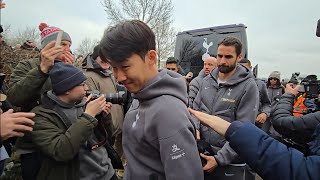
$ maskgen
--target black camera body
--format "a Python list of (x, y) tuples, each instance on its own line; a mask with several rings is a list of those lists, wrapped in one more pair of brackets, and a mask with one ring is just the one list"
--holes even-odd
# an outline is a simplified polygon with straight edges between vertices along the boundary
[(117, 104), (122, 105), (126, 103), (127, 101), (127, 95), (126, 91), (120, 91), (116, 93), (109, 93), (103, 94), (98, 91), (99, 90), (94, 90), (92, 91), (87, 91), (86, 94), (87, 96), (91, 95), (92, 96), (91, 99), (93, 100), (98, 98), (102, 95), (104, 95), (106, 99), (106, 102), (111, 102), (113, 104)]
[(320, 80), (306, 80), (308, 81), (304, 81), (300, 83), (304, 88), (304, 90), (306, 94), (306, 98), (313, 99), (318, 98), (318, 97), (320, 93)]

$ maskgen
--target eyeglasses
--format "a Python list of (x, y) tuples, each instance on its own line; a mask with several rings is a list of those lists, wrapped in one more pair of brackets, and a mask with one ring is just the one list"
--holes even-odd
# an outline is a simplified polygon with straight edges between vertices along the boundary
[(178, 69), (174, 68), (165, 68), (168, 70), (171, 70), (174, 71)]

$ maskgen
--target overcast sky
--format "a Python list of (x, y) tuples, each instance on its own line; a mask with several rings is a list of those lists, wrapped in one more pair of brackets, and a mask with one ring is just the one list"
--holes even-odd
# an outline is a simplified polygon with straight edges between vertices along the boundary
[[(289, 77), (292, 72), (300, 72), (303, 74), (313, 74), (320, 75), (319, 69), (320, 65), (320, 39), (315, 36), (317, 22), (320, 17), (320, 0), (314, 0), (303, 1), (283, 0), (256, 1), (252, 0), (227, 0), (223, 1), (205, 0), (172, 0), (174, 7), (173, 20), (174, 18), (174, 27), (179, 31), (222, 25), (242, 23), (247, 26), (247, 34), (249, 49), (249, 58), (254, 64), (259, 64), (259, 77), (266, 77), (274, 70), (279, 70), (282, 74), (282, 78)], [(10, 24), (12, 31), (29, 26), (38, 26), (41, 22), (45, 22), (50, 25), (58, 27), (66, 31), (71, 35), (73, 42), (73, 50), (77, 47), (83, 38), (87, 36), (92, 38), (100, 39), (104, 30), (108, 24), (107, 17), (100, 0), (57, 0), (53, 1), (35, 0), (4, 0), (8, 6), (1, 13), (1, 24), (7, 25)]]

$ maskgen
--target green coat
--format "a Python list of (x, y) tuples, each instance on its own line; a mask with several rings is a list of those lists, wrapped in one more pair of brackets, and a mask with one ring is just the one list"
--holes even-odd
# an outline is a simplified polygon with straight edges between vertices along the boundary
[[(35, 124), (32, 132), (25, 134), (25, 137), (19, 138), (16, 145), (18, 149), (25, 149), (32, 148), (37, 150), (42, 156), (43, 162), (38, 175), (38, 179), (55, 180), (79, 180), (79, 173), (80, 163), (78, 157), (78, 153), (82, 144), (89, 138), (98, 122), (96, 119), (84, 113), (79, 117), (80, 118), (67, 129), (67, 125), (61, 116), (56, 111), (52, 110), (54, 106), (48, 105), (43, 102), (43, 104), (34, 108), (32, 112), (36, 113), (34, 120)], [(29, 143), (31, 139), (32, 143)]]
[(33, 108), (38, 105), (42, 93), (46, 91), (51, 90), (51, 84), (47, 74), (45, 74), (40, 71), (39, 72), (40, 58), (31, 59), (20, 61), (13, 71), (10, 78), (9, 84), (8, 95), (8, 99), (14, 106), (21, 107), (21, 111), (29, 111)]

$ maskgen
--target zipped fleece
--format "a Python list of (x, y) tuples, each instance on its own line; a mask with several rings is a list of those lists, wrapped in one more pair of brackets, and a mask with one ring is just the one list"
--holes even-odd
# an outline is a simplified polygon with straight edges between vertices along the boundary
[[(214, 69), (210, 74), (204, 78), (202, 84), (193, 104), (193, 109), (201, 111), (209, 114), (218, 116), (230, 122), (237, 120), (244, 122), (249, 122), (254, 123), (258, 112), (259, 102), (259, 93), (257, 85), (252, 74), (248, 69), (238, 64), (235, 72), (226, 82), (219, 85), (217, 81), (218, 77), (217, 76), (219, 71), (218, 68)], [(192, 118), (198, 130), (200, 130), (201, 138), (210, 143), (211, 145), (220, 149), (215, 157), (219, 165), (223, 166), (229, 164), (237, 158), (237, 154), (232, 150), (225, 138), (221, 136), (210, 128), (205, 125), (201, 124), (199, 120), (194, 117)]]
[(158, 180), (186, 180), (196, 180), (203, 179), (203, 173), (199, 154), (197, 148), (194, 134), (195, 130), (192, 124), (190, 114), (187, 109), (187, 90), (184, 78), (177, 73), (165, 70), (161, 70), (153, 79), (148, 82), (142, 90), (132, 96), (134, 99), (132, 105), (127, 114), (124, 121), (123, 134), (123, 146), (127, 163), (124, 176), (124, 180), (149, 180), (153, 179)]

